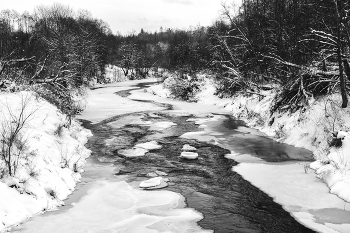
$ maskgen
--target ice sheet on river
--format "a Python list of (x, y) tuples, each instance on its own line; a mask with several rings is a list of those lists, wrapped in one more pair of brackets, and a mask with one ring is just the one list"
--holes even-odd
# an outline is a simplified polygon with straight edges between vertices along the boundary
[(165, 122), (156, 122), (151, 125), (150, 130), (161, 131), (175, 125), (177, 125), (176, 123), (164, 121)]
[[(132, 85), (146, 81), (142, 80), (144, 81), (139, 81), (116, 83), (104, 85), (99, 88), (89, 92), (89, 94), (86, 108), (83, 113), (79, 116), (77, 118), (88, 120), (94, 123), (97, 123), (107, 118), (122, 114), (141, 111), (154, 110), (160, 110), (165, 108), (159, 107), (149, 103), (133, 101), (133, 100), (119, 96), (115, 93), (119, 91), (124, 90), (133, 89)], [(149, 79), (150, 83), (151, 82), (156, 80)]]
[(96, 233), (103, 232), (125, 232), (146, 233), (169, 232), (179, 233), (188, 232), (212, 232), (200, 229), (195, 222), (201, 219), (202, 215), (192, 209), (180, 207), (183, 202), (182, 196), (176, 193), (168, 191), (147, 191), (136, 189), (131, 186), (124, 181), (111, 182), (104, 180), (99, 180), (80, 201), (74, 204), (74, 208), (71, 208), (62, 213), (40, 216), (24, 225), (21, 232), (52, 233), (71, 232), (69, 233), (82, 232), (92, 232)]
[[(275, 201), (283, 205), (285, 209), (292, 213), (300, 221), (322, 232), (350, 232), (350, 215), (349, 216), (350, 206), (345, 204), (343, 201), (335, 196), (328, 195), (328, 188), (320, 181), (316, 177), (312, 170), (306, 174), (302, 164), (280, 164), (276, 165), (272, 164), (242, 163), (232, 169), (237, 172), (253, 184), (273, 197)], [(349, 217), (346, 219), (342, 218), (344, 215)], [(338, 224), (340, 219), (342, 219), (342, 224)]]

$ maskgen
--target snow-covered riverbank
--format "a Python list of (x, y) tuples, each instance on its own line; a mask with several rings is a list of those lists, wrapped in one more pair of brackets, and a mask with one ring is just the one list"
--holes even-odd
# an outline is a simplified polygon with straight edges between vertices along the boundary
[[(43, 100), (36, 97), (34, 93), (30, 92), (22, 92), (18, 93), (0, 93), (0, 123), (1, 141), (2, 149), (11, 132), (11, 129), (23, 119), (28, 117), (13, 144), (11, 150), (11, 160), (6, 164), (3, 156), (0, 160), (0, 202), (0, 231), (2, 231), (24, 221), (34, 215), (39, 214), (45, 211), (53, 210), (64, 204), (64, 200), (72, 193), (81, 177), (80, 173), (84, 171), (83, 169), (90, 151), (83, 146), (91, 134), (89, 130), (83, 129), (77, 122), (72, 121), (70, 127), (66, 127), (68, 122), (65, 115), (61, 114), (59, 110), (54, 106)], [(9, 174), (8, 163), (12, 165), (12, 177)], [(6, 152), (6, 149), (0, 152), (2, 153)]]
[[(312, 150), (317, 160), (309, 166), (317, 171), (308, 169), (309, 164), (302, 163), (286, 164), (276, 164), (259, 161), (250, 155), (237, 154), (232, 147), (232, 154), (227, 157), (242, 162), (233, 169), (246, 179), (270, 195), (287, 210), (293, 214), (298, 220), (309, 226), (322, 232), (350, 232), (350, 219), (343, 216), (349, 216), (350, 206), (341, 199), (349, 200), (350, 194), (350, 179), (348, 169), (348, 165), (350, 153), (348, 139), (348, 133), (342, 132), (338, 135), (345, 136), (342, 147), (335, 149), (331, 149), (328, 143), (332, 139), (331, 135), (332, 131), (349, 130), (349, 120), (350, 110), (338, 108), (340, 100), (336, 95), (313, 101), (308, 108), (294, 113), (276, 113), (272, 115), (270, 111), (274, 93), (266, 91), (259, 95), (239, 96), (221, 99), (214, 95), (215, 89), (211, 80), (207, 80), (201, 92), (197, 94), (198, 104), (212, 104), (229, 111), (234, 116), (245, 121), (251, 127), (256, 128), (267, 135), (279, 141)], [(160, 84), (149, 88), (148, 92), (161, 97), (169, 97), (171, 93)], [(214, 140), (209, 126), (203, 126), (206, 131), (205, 136), (199, 135), (191, 137), (200, 140)], [(329, 193), (328, 189), (321, 181), (327, 182), (331, 192), (339, 196), (339, 198)]]

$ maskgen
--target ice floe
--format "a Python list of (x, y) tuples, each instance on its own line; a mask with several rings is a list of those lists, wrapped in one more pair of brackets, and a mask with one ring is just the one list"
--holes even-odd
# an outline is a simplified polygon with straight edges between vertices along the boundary
[(168, 182), (171, 181), (167, 178), (163, 178), (159, 176), (157, 177), (156, 177), (143, 181), (139, 184), (139, 187), (145, 189), (149, 190), (154, 189), (160, 189), (164, 188), (168, 186)]
[(139, 157), (143, 156), (148, 152), (151, 150), (158, 149), (159, 149), (163, 146), (159, 145), (156, 141), (152, 141), (148, 142), (135, 145), (133, 148), (129, 149), (118, 150), (118, 154), (119, 154), (126, 157)]
[(151, 172), (146, 175), (148, 177), (153, 177), (164, 176), (168, 176), (168, 174), (164, 172), (160, 171), (153, 171), (155, 172)]
[(190, 144), (187, 144), (183, 145), (183, 146), (182, 150), (187, 151), (194, 151), (198, 150), (194, 147), (189, 145)]
[(172, 126), (177, 125), (176, 123), (164, 121), (162, 122), (156, 122), (151, 125), (150, 130), (158, 131), (162, 131), (163, 130), (171, 127)]
[(140, 157), (145, 155), (149, 150), (142, 148), (131, 148), (133, 149), (118, 150), (118, 154), (122, 155), (126, 157)]
[(189, 152), (182, 152), (180, 156), (182, 158), (188, 159), (191, 160), (197, 159), (199, 155), (197, 154), (199, 153)]
[(154, 187), (160, 185), (163, 179), (162, 177), (156, 177), (149, 179), (141, 182), (139, 185), (140, 188), (145, 188)]
[(140, 144), (135, 145), (136, 148), (142, 148), (148, 150), (152, 150), (159, 149), (163, 146), (159, 145), (156, 141), (152, 141), (148, 142)]

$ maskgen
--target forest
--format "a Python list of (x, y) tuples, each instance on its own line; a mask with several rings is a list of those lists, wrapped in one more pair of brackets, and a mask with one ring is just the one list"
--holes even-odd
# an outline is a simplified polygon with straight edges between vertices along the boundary
[(161, 28), (154, 32), (141, 31), (124, 35), (112, 33), (107, 23), (93, 17), (89, 12), (82, 10), (76, 12), (67, 6), (57, 4), (39, 7), (31, 14), (27, 12), (19, 13), (12, 10), (3, 10), (0, 14), (0, 90), (15, 91), (19, 89), (31, 89), (57, 106), (65, 113), (72, 116), (80, 112), (82, 107), (75, 105), (76, 95), (83, 95), (84, 89), (94, 79), (101, 83), (108, 82), (104, 77), (104, 67), (108, 64), (118, 66), (129, 79), (141, 79), (149, 76), (151, 71), (169, 71), (177, 77), (176, 92), (179, 98), (190, 100), (191, 93), (196, 90), (196, 74), (205, 73), (215, 77), (218, 96), (231, 96), (239, 93), (252, 94), (259, 94), (261, 90), (277, 89), (278, 93), (275, 98), (272, 112), (285, 109), (295, 111), (308, 104), (311, 99), (338, 91), (342, 98), (342, 108), (347, 107), (350, 75), (349, 59), (350, 37), (350, 2), (342, 0), (244, 0), (242, 6), (238, 7), (232, 4), (223, 4), (221, 13), (213, 24), (208, 27), (199, 26), (186, 29)]

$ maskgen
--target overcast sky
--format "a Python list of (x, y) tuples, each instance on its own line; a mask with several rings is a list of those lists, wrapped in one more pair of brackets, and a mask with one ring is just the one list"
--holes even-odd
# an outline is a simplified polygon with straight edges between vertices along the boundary
[[(0, 0), (0, 10), (9, 9), (13, 9), (21, 13), (26, 10), (31, 13), (36, 6), (41, 5), (49, 5), (55, 2), (71, 6), (74, 10), (85, 9), (91, 12), (93, 17), (101, 19), (109, 24), (114, 34), (118, 31), (124, 34), (130, 33), (133, 29), (138, 33), (142, 28), (147, 31), (152, 31), (159, 30), (160, 27), (167, 28), (173, 28), (186, 29), (190, 26), (198, 26), (196, 25), (206, 26), (210, 25), (219, 15), (221, 8), (221, 0)], [(227, 2), (239, 2), (242, 0), (229, 0)]]

